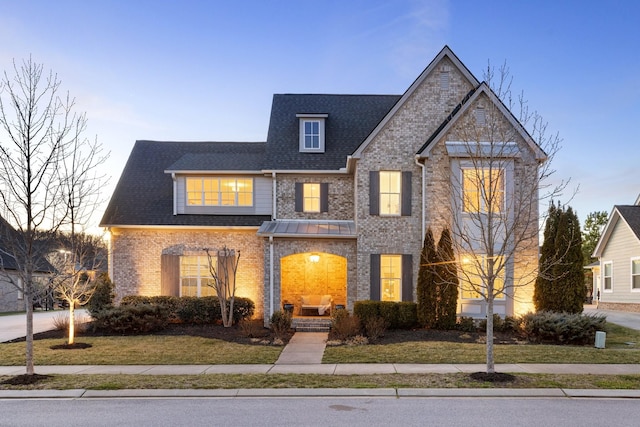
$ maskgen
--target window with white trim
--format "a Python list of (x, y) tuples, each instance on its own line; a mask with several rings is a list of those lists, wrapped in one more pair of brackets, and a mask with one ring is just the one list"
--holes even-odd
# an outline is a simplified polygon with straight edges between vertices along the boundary
[[(488, 275), (489, 259), (486, 255), (473, 255), (469, 254), (462, 257), (461, 280), (461, 299), (483, 299), (487, 293), (487, 288), (486, 279)], [(493, 294), (496, 295), (495, 299), (505, 299), (504, 288), (504, 267), (500, 273), (495, 276)], [(494, 257), (494, 266), (498, 266), (502, 264), (502, 257)]]
[(640, 291), (640, 257), (631, 259), (631, 289), (635, 291)]
[(299, 152), (310, 152), (321, 153), (325, 151), (325, 119), (329, 116), (326, 114), (299, 114), (295, 115), (299, 118), (300, 131)]
[[(213, 286), (214, 282), (209, 269), (209, 261), (208, 256), (180, 256), (180, 296), (194, 296), (198, 297), (207, 296), (215, 296), (216, 292)], [(212, 262), (215, 267), (217, 264), (217, 257), (212, 257)]]
[(303, 211), (308, 212), (315, 213), (320, 212), (320, 198), (321, 196), (320, 183), (303, 183)]
[(253, 178), (240, 178), (232, 177), (228, 178), (214, 177), (186, 177), (186, 184), (187, 206), (253, 206)]
[(394, 301), (398, 302), (402, 300), (402, 255), (380, 255), (380, 283), (381, 289), (380, 293), (381, 301)]
[(469, 213), (499, 213), (503, 211), (504, 201), (505, 172), (504, 169), (494, 168), (462, 168), (462, 201), (463, 211)]
[(606, 262), (604, 263), (603, 264), (603, 290), (606, 291), (610, 292), (612, 291), (613, 275), (612, 266), (612, 262)]
[(380, 193), (379, 200), (380, 206), (379, 211), (380, 215), (384, 215), (397, 216), (401, 215), (401, 190), (402, 176), (400, 171), (379, 171)]

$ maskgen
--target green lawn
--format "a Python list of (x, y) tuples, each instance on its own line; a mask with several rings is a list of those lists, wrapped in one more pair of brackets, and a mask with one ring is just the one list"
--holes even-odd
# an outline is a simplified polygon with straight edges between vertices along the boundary
[[(220, 340), (200, 337), (159, 335), (155, 336), (82, 337), (79, 341), (92, 344), (91, 348), (80, 350), (51, 350), (50, 346), (64, 343), (63, 339), (35, 340), (34, 345), (35, 365), (74, 365), (97, 364), (103, 365), (170, 364), (270, 364), (276, 361), (284, 347), (276, 346), (238, 344)], [(485, 363), (485, 345), (481, 343), (456, 343), (437, 341), (408, 342), (395, 344), (327, 347), (322, 363)], [(592, 346), (524, 345), (495, 345), (495, 363), (640, 363), (640, 332), (609, 324), (607, 332), (607, 349), (596, 349)], [(20, 366), (24, 364), (25, 343), (0, 344), (0, 365)]]
[[(35, 365), (75, 365), (96, 364), (100, 365), (175, 364), (271, 364), (276, 361), (283, 348), (276, 346), (236, 344), (220, 340), (189, 336), (112, 336), (108, 337), (84, 337), (75, 340), (90, 344), (91, 348), (77, 350), (51, 350), (50, 346), (64, 343), (63, 339), (34, 340)], [(0, 344), (0, 365), (25, 365), (25, 342)]]
[[(495, 345), (495, 363), (611, 363), (615, 364), (630, 363), (640, 363), (640, 332), (608, 323), (606, 349), (597, 349), (591, 346), (534, 345), (530, 344), (516, 345)], [(457, 343), (434, 341), (417, 341), (394, 344), (361, 346), (342, 346), (328, 347), (324, 354), (323, 363), (486, 363), (486, 346), (482, 343)]]
[[(21, 386), (12, 386), (0, 384), (0, 390), (9, 389), (84, 389), (105, 390), (128, 389), (220, 389), (263, 388), (555, 388), (578, 389), (640, 389), (640, 375), (568, 375), (534, 374), (515, 374), (515, 381), (506, 383), (488, 383), (471, 380), (468, 374), (462, 373), (454, 374), (409, 374), (359, 375), (344, 376), (340, 375), (266, 374), (224, 375), (220, 374), (190, 375), (53, 375), (33, 385)], [(0, 376), (0, 382), (11, 377)]]

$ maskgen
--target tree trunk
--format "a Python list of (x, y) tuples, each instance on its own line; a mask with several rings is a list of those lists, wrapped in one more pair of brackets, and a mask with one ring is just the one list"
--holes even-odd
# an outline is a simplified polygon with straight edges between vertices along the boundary
[(486, 334), (486, 369), (489, 374), (495, 373), (494, 354), (494, 348), (493, 317), (493, 303), (494, 303), (492, 294), (489, 294), (487, 309)]
[(69, 328), (68, 343), (69, 345), (74, 344), (75, 330), (75, 317), (74, 319), (75, 311), (75, 305), (74, 301), (70, 301), (69, 304)]
[(26, 282), (24, 289), (24, 296), (26, 308), (26, 375), (32, 375), (35, 373), (34, 369), (33, 346), (33, 297), (32, 285)]

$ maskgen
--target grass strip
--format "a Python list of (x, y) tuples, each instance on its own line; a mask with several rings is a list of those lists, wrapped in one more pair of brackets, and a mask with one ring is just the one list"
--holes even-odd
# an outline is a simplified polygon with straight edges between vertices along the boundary
[[(97, 390), (142, 389), (227, 389), (248, 388), (252, 389), (267, 388), (556, 388), (579, 389), (640, 389), (640, 375), (623, 375), (515, 374), (515, 381), (507, 383), (496, 383), (473, 381), (466, 372), (454, 374), (417, 374), (352, 375), (348, 376), (305, 374), (253, 374), (231, 375), (219, 374), (183, 375), (53, 375), (35, 384), (18, 386), (0, 385), (0, 390), (88, 389)], [(10, 377), (0, 376), (0, 383)]]

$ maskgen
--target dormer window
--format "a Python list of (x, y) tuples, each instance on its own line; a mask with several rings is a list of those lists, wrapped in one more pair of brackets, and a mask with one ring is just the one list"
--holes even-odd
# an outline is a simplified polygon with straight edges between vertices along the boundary
[(299, 152), (308, 152), (323, 153), (325, 150), (325, 119), (329, 116), (326, 114), (296, 114), (300, 121), (300, 127)]

